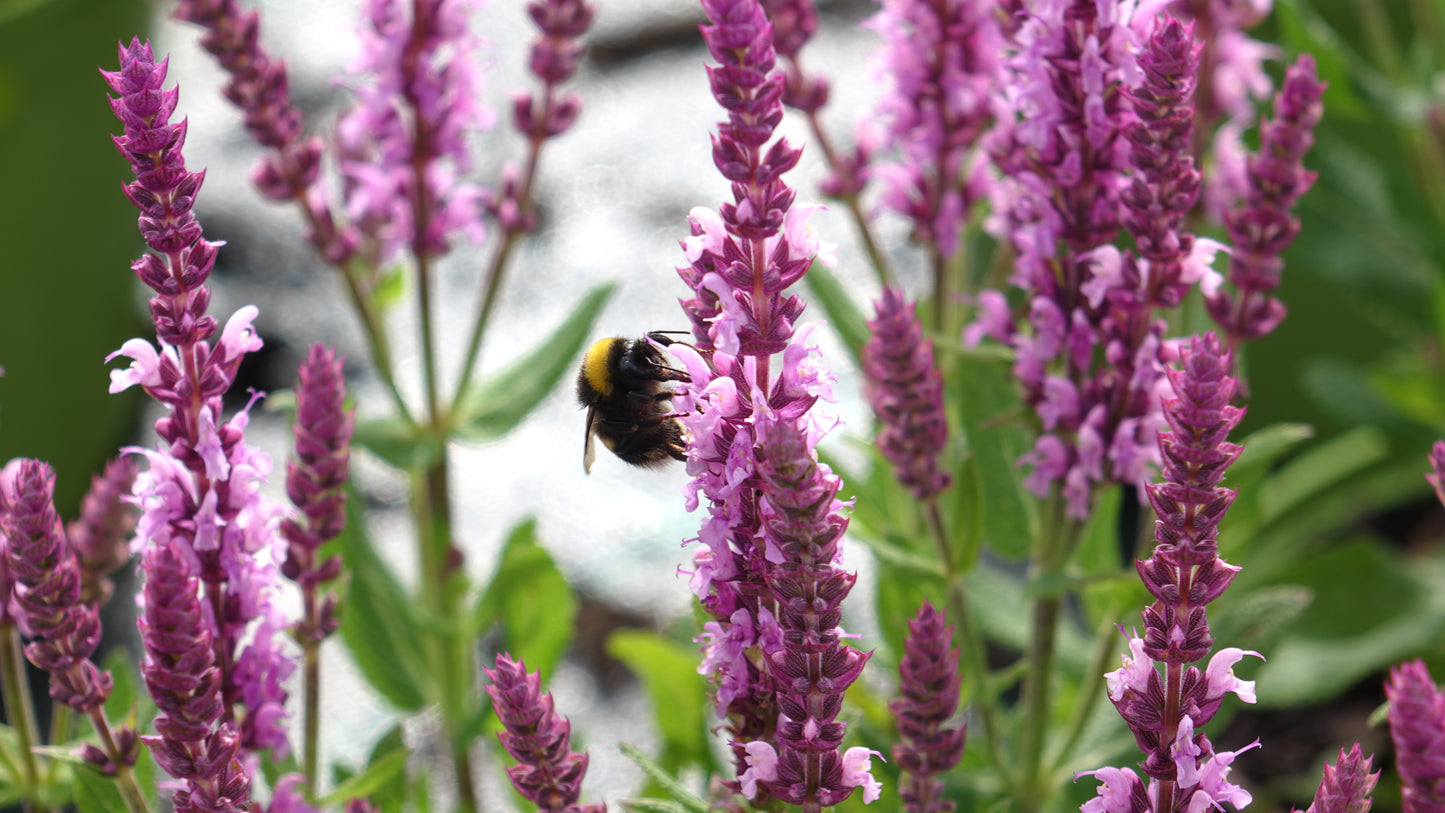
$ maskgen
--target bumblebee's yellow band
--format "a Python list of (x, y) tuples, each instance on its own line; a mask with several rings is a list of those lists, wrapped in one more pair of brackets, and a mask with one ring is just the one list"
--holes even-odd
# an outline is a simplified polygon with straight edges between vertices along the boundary
[(624, 340), (617, 338), (607, 338), (596, 341), (587, 352), (583, 364), (583, 372), (588, 385), (598, 393), (603, 399), (611, 396), (613, 388), (611, 377), (608, 370), (608, 363), (613, 347), (619, 342)]

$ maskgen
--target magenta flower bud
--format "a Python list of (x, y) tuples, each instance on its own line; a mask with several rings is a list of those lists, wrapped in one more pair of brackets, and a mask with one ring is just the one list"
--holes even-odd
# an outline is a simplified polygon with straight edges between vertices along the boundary
[(944, 783), (941, 776), (960, 761), (965, 746), (966, 730), (962, 724), (952, 728), (946, 725), (957, 711), (961, 681), (957, 671), (958, 650), (951, 648), (952, 627), (946, 627), (941, 613), (926, 600), (913, 620), (909, 621), (904, 656), (899, 665), (901, 695), (888, 705), (899, 725), (901, 740), (893, 749), (893, 760), (906, 774), (900, 790), (907, 813), (950, 813), (957, 805), (942, 798)]
[(1208, 310), (1233, 343), (1257, 339), (1272, 332), (1285, 315), (1285, 306), (1270, 294), (1279, 284), (1283, 261), (1280, 256), (1296, 237), (1301, 225), (1293, 210), (1299, 198), (1314, 184), (1316, 173), (1306, 170), (1302, 161), (1314, 142), (1313, 130), (1322, 116), (1322, 97), (1327, 84), (1317, 80), (1314, 59), (1304, 54), (1287, 70), (1284, 83), (1274, 102), (1273, 119), (1260, 124), (1260, 150), (1248, 158), (1245, 178), (1239, 179), (1238, 202), (1224, 217), (1233, 249), (1228, 279), (1237, 291), (1236, 297), (1223, 290), (1207, 298)]
[(155, 723), (157, 736), (142, 737), (160, 766), (184, 785), (171, 798), (178, 813), (221, 811), (249, 811), (249, 778), (239, 759), (239, 740), (233, 725), (222, 721), (221, 674), (215, 663), (211, 632), (200, 599), (200, 582), (183, 553), (172, 546), (156, 546), (143, 553), (143, 569), (147, 576), (144, 588), (144, 609), (139, 623), (145, 655), (140, 671), (159, 710)]
[(920, 500), (926, 499), (949, 487), (952, 475), (939, 469), (938, 458), (947, 443), (947, 422), (943, 407), (943, 381), (934, 361), (932, 342), (924, 338), (912, 303), (907, 303), (899, 290), (888, 288), (876, 306), (876, 317), (868, 323), (872, 336), (863, 349), (862, 358), (868, 398), (879, 421), (877, 445), (887, 459), (894, 464), (896, 476)]
[(1385, 685), (1386, 698), (1389, 702), (1388, 720), (1390, 735), (1396, 749), (1396, 767), (1400, 778), (1404, 813), (1423, 813), (1445, 808), (1445, 696), (1433, 681), (1423, 661), (1416, 660), (1394, 666)]
[(495, 669), (482, 669), (493, 683), (485, 688), (493, 701), (495, 710), (505, 730), (498, 734), (498, 739), (518, 764), (507, 769), (508, 776), (519, 793), (536, 804), (543, 813), (604, 813), (605, 807), (599, 804), (577, 806), (582, 781), (588, 762), (587, 754), (569, 751), (570, 723), (555, 712), (551, 693), (542, 693), (539, 673), (527, 673), (524, 664), (503, 653), (497, 657)]
[(1313, 801), (1305, 813), (1369, 813), (1372, 802), (1370, 797), (1379, 776), (1379, 772), (1370, 773), (1372, 758), (1363, 756), (1360, 744), (1356, 742), (1348, 753), (1341, 749), (1335, 765), (1325, 764), (1322, 779)]
[(0, 476), (0, 528), (4, 535), (6, 564), (14, 584), (14, 597), (22, 629), (36, 639), (25, 647), (25, 655), (36, 666), (51, 674), (50, 697), (83, 713), (99, 707), (109, 695), (113, 684), (110, 672), (101, 672), (89, 659), (99, 641), (101, 631), (96, 607), (81, 599), (81, 572), (53, 507), (54, 474), (48, 464), (25, 458), (7, 466)]
[(102, 607), (113, 594), (114, 587), (108, 576), (131, 558), (127, 540), (136, 523), (135, 510), (121, 498), (130, 493), (138, 470), (131, 458), (118, 458), (107, 462), (104, 473), (93, 477), (90, 489), (83, 498), (79, 516), (66, 525), (66, 535), (79, 563), (82, 581), (81, 600)]

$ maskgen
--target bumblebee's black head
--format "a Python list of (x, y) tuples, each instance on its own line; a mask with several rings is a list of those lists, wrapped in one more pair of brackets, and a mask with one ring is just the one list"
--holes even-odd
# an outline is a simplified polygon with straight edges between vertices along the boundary
[(588, 409), (584, 468), (589, 471), (594, 456), (592, 442), (594, 436), (627, 463), (645, 466), (661, 465), (670, 459), (685, 460), (682, 428), (672, 413), (671, 402), (672, 392), (664, 382), (689, 380), (687, 374), (670, 366), (661, 351), (646, 339), (627, 339), (614, 337), (597, 341), (586, 353), (577, 380), (577, 396), (580, 405)]

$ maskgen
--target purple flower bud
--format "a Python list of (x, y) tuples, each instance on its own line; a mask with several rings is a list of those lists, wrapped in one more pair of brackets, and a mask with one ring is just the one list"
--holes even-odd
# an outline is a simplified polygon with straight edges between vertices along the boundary
[(230, 76), (223, 94), (242, 111), (247, 130), (258, 144), (271, 150), (259, 160), (252, 177), (261, 192), (274, 200), (295, 200), (303, 204), (311, 224), (308, 238), (329, 261), (340, 264), (355, 251), (357, 239), (351, 229), (339, 231), (320, 180), (321, 139), (304, 136), (302, 116), (290, 98), (285, 62), (274, 60), (260, 44), (258, 11), (243, 11), (234, 0), (181, 0), (173, 14), (176, 18), (202, 26), (206, 31), (199, 42)]
[(868, 323), (873, 335), (863, 349), (863, 365), (867, 380), (867, 395), (880, 424), (876, 443), (886, 458), (894, 464), (898, 480), (911, 489), (915, 498), (924, 500), (947, 488), (952, 476), (938, 467), (938, 457), (947, 443), (947, 421), (943, 409), (943, 383), (933, 357), (932, 342), (924, 338), (912, 303), (907, 303), (899, 291), (889, 287), (876, 305), (876, 318)]
[(1423, 661), (1417, 660), (1393, 666), (1385, 686), (1386, 697), (1389, 702), (1388, 721), (1391, 736), (1396, 752), (1396, 768), (1400, 777), (1404, 811), (1408, 813), (1421, 813), (1445, 808), (1445, 695), (1434, 683)]
[(1348, 753), (1342, 749), (1335, 765), (1324, 764), (1322, 779), (1313, 801), (1305, 813), (1368, 813), (1372, 804), (1370, 796), (1379, 777), (1379, 772), (1370, 773), (1372, 757), (1364, 757), (1360, 745), (1357, 741)]
[[(336, 577), (341, 566), (339, 557), (333, 556), (323, 562), (316, 559), (320, 547), (342, 531), (346, 520), (344, 487), (349, 477), (349, 445), (354, 422), (354, 412), (343, 408), (346, 394), (341, 361), (331, 350), (320, 344), (315, 344), (298, 370), (296, 391), (295, 457), (288, 464), (287, 495), (305, 518), (304, 523), (294, 519), (283, 520), (281, 531), (290, 544), (281, 572), (306, 589)], [(336, 619), (320, 619), (321, 628), (300, 632), (321, 638), (335, 629)]]
[(215, 662), (211, 631), (199, 597), (200, 583), (183, 552), (172, 546), (155, 546), (143, 553), (143, 569), (147, 576), (143, 592), (144, 608), (139, 623), (145, 654), (141, 669), (148, 690), (160, 709), (154, 724), (159, 735), (142, 738), (152, 751), (158, 765), (183, 784), (172, 796), (177, 811), (249, 811), (249, 777), (240, 761), (238, 736), (232, 724), (222, 721), (221, 674)]
[(136, 477), (136, 466), (130, 458), (118, 458), (107, 462), (103, 475), (94, 476), (89, 490), (83, 498), (79, 517), (66, 525), (66, 535), (79, 563), (82, 581), (81, 600), (102, 607), (113, 594), (113, 585), (109, 578), (111, 573), (130, 560), (131, 554), (127, 542), (136, 522), (135, 510), (122, 497), (129, 494)]
[(1273, 119), (1260, 124), (1260, 150), (1248, 158), (1246, 176), (1240, 180), (1239, 203), (1226, 213), (1225, 221), (1233, 247), (1229, 281), (1237, 290), (1237, 297), (1223, 290), (1207, 298), (1208, 309), (1233, 344), (1262, 337), (1273, 331), (1285, 315), (1285, 305), (1269, 294), (1278, 286), (1283, 263), (1280, 255), (1294, 241), (1301, 224), (1292, 211), (1299, 198), (1312, 186), (1317, 174), (1305, 169), (1302, 161), (1314, 142), (1313, 131), (1322, 116), (1322, 98), (1326, 84), (1317, 79), (1313, 57), (1303, 54), (1286, 72), (1284, 83), (1275, 98)]
[(101, 706), (109, 695), (113, 684), (110, 672), (101, 672), (90, 659), (102, 634), (95, 606), (82, 600), (80, 568), (53, 507), (54, 473), (47, 463), (25, 459), (12, 462), (0, 475), (0, 529), (4, 536), (6, 565), (14, 584), (14, 597), (21, 628), (36, 639), (25, 647), (26, 656), (34, 665), (50, 673), (50, 696), (84, 714)]
[(498, 739), (518, 764), (508, 768), (507, 773), (517, 791), (536, 804), (543, 813), (602, 813), (606, 808), (602, 804), (576, 805), (588, 762), (587, 754), (569, 751), (570, 723), (555, 712), (551, 694), (541, 692), (540, 673), (527, 673), (524, 664), (503, 653), (497, 657), (495, 669), (482, 669), (493, 683), (485, 689), (492, 698), (497, 715), (505, 730), (498, 734)]
[(942, 798), (944, 783), (941, 776), (959, 762), (964, 751), (966, 732), (965, 725), (947, 726), (957, 710), (961, 680), (957, 671), (958, 651), (951, 648), (952, 627), (945, 627), (943, 617), (929, 602), (925, 602), (909, 625), (904, 657), (900, 662), (900, 697), (888, 704), (899, 726), (902, 741), (893, 748), (894, 761), (906, 775), (900, 790), (907, 813), (949, 813), (956, 808), (953, 802)]

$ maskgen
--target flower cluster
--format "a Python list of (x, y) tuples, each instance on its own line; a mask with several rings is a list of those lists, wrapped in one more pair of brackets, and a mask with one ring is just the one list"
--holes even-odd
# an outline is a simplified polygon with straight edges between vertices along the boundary
[(4, 565), (13, 584), (14, 603), (21, 627), (36, 639), (24, 648), (28, 660), (51, 675), (50, 697), (83, 713), (98, 708), (109, 696), (113, 683), (110, 673), (100, 671), (90, 659), (99, 641), (101, 630), (96, 606), (83, 600), (81, 571), (53, 505), (55, 475), (48, 464), (26, 458), (12, 462), (0, 474), (0, 530), (4, 544)]
[(862, 353), (867, 395), (879, 423), (876, 442), (883, 454), (894, 466), (898, 478), (920, 501), (947, 489), (952, 475), (939, 469), (939, 456), (947, 443), (947, 421), (943, 407), (943, 381), (934, 361), (932, 342), (924, 338), (913, 304), (907, 302), (899, 291), (889, 287), (876, 305), (876, 318), (869, 322), (871, 336)]
[(1441, 809), (1445, 804), (1445, 734), (1445, 693), (1436, 686), (1423, 662), (1416, 660), (1393, 667), (1385, 687), (1385, 695), (1389, 702), (1388, 723), (1396, 754), (1396, 766), (1400, 779), (1404, 810), (1408, 813)]
[(1373, 757), (1364, 757), (1358, 741), (1347, 754), (1342, 748), (1334, 766), (1325, 763), (1322, 779), (1312, 803), (1305, 813), (1368, 813), (1371, 806), (1370, 796), (1379, 777), (1379, 772), (1369, 773)]
[(600, 804), (578, 805), (581, 785), (588, 763), (588, 755), (569, 751), (570, 723), (555, 712), (552, 695), (541, 691), (540, 673), (527, 673), (523, 663), (503, 654), (496, 657), (495, 669), (483, 669), (493, 684), (486, 687), (504, 731), (498, 733), (498, 739), (518, 764), (507, 769), (508, 776), (519, 793), (538, 806), (543, 813), (603, 813), (605, 806)]
[(993, 118), (992, 97), (1002, 42), (993, 4), (984, 0), (960, 0), (944, 3), (927, 0), (884, 0), (881, 10), (868, 24), (882, 35), (885, 44), (875, 57), (875, 72), (890, 79), (893, 86), (881, 101), (876, 118), (885, 124), (884, 147), (898, 152), (899, 162), (871, 168), (884, 184), (884, 204), (912, 220), (914, 239), (937, 247), (944, 260), (959, 252), (964, 223), (973, 204), (986, 196), (989, 186), (984, 157), (973, 149)]
[[(727, 718), (742, 792), (759, 805), (771, 796), (813, 811), (840, 802), (861, 785), (869, 802), (878, 795), (878, 785), (867, 773), (871, 752), (861, 747), (838, 753), (846, 727), (837, 719), (845, 689), (857, 678), (869, 656), (841, 643), (840, 606), (855, 578), (838, 567), (839, 543), (847, 523), (837, 494), (842, 481), (817, 460), (814, 448), (823, 430), (810, 410), (819, 397), (829, 396), (830, 377), (807, 342), (812, 327), (794, 328), (803, 303), (787, 291), (825, 249), (807, 228), (812, 208), (793, 206), (795, 193), (781, 177), (798, 162), (799, 151), (782, 139), (769, 144), (782, 115), (783, 74), (774, 70), (773, 30), (757, 0), (703, 0), (711, 24), (702, 27), (704, 38), (719, 66), (708, 68), (713, 94), (729, 114), (713, 141), (714, 164), (732, 184), (733, 201), (716, 212), (699, 208), (692, 211), (692, 237), (682, 243), (690, 265), (678, 270), (693, 296), (681, 303), (693, 325), (696, 347), (673, 346), (692, 380), (674, 401), (690, 434), (687, 468), (693, 479), (688, 508), (706, 507), (691, 586), (714, 620), (705, 624), (703, 672), (716, 676), (718, 711)], [(776, 354), (782, 354), (776, 376), (771, 369)]]
[(1326, 85), (1317, 79), (1313, 57), (1303, 54), (1286, 72), (1282, 88), (1275, 98), (1273, 119), (1262, 123), (1259, 152), (1246, 156), (1236, 138), (1220, 157), (1221, 180), (1232, 202), (1223, 216), (1233, 247), (1228, 279), (1237, 294), (1219, 290), (1206, 298), (1209, 312), (1233, 343), (1257, 339), (1273, 331), (1285, 315), (1285, 306), (1270, 294), (1278, 286), (1283, 265), (1281, 255), (1299, 233), (1300, 221), (1292, 212), (1298, 200), (1313, 184), (1317, 174), (1304, 168), (1303, 159), (1313, 144), (1313, 131), (1322, 116), (1322, 97)]
[(338, 150), (346, 183), (346, 210), (351, 221), (373, 242), (379, 261), (391, 260), (403, 246), (418, 256), (444, 255), (454, 234), (462, 233), (477, 244), (485, 235), (481, 214), (482, 190), (459, 178), (472, 168), (466, 140), (471, 131), (492, 126), (493, 115), (478, 102), (483, 78), (475, 63), (478, 43), (468, 26), (471, 0), (427, 0), (411, 3), (400, 0), (367, 0), (360, 36), (362, 52), (352, 70), (359, 80), (353, 85), (359, 101), (337, 123)]
[(926, 601), (910, 624), (904, 654), (899, 666), (901, 695), (888, 706), (898, 722), (901, 740), (893, 749), (894, 760), (906, 775), (900, 791), (907, 813), (950, 813), (956, 808), (953, 802), (942, 797), (944, 784), (941, 775), (958, 763), (965, 747), (966, 728), (947, 726), (957, 710), (961, 680), (957, 670), (958, 651), (951, 648), (952, 628), (945, 626), (942, 614)]
[(1182, 369), (1168, 372), (1176, 398), (1166, 400), (1164, 409), (1171, 431), (1159, 433), (1158, 441), (1164, 460), (1164, 482), (1149, 487), (1149, 499), (1158, 517), (1155, 535), (1157, 545), (1150, 559), (1136, 563), (1139, 574), (1155, 601), (1143, 611), (1145, 636), (1132, 638), (1121, 669), (1107, 675), (1108, 693), (1146, 756), (1141, 769), (1150, 779), (1147, 790), (1133, 770), (1110, 768), (1087, 772), (1100, 780), (1099, 796), (1084, 805), (1085, 813), (1171, 813), (1229, 803), (1239, 810), (1250, 802), (1250, 794), (1227, 781), (1229, 766), (1239, 754), (1259, 745), (1257, 741), (1237, 751), (1218, 751), (1200, 730), (1217, 712), (1226, 694), (1233, 693), (1246, 702), (1254, 702), (1254, 683), (1237, 679), (1231, 669), (1244, 655), (1260, 655), (1233, 647), (1218, 650), (1202, 672), (1196, 665), (1213, 647), (1206, 606), (1224, 592), (1239, 569), (1218, 558), (1217, 525), (1236, 495), (1219, 484), (1226, 469), (1243, 450), (1225, 439), (1244, 413), (1229, 403), (1237, 383), (1228, 374), (1232, 360), (1213, 335), (1195, 338), (1183, 352)]
[[(1193, 96), (1199, 52), (1189, 29), (1170, 17), (1153, 18), (1144, 9), (1079, 1), (1051, 5), (1028, 18), (1014, 35), (1014, 54), (1006, 61), (1003, 92), (1011, 111), (988, 136), (994, 160), (1005, 176), (995, 190), (991, 229), (1010, 241), (1018, 255), (1013, 284), (1027, 292), (1027, 326), (1016, 324), (1002, 293), (989, 290), (980, 295), (981, 316), (964, 334), (971, 345), (987, 334), (1014, 347), (1014, 372), (1043, 429), (1024, 461), (1034, 467), (1028, 485), (1041, 496), (1060, 485), (1072, 518), (1088, 516), (1096, 483), (1144, 483), (1157, 460), (1153, 437), (1163, 421), (1159, 408), (1164, 366), (1174, 359), (1157, 310), (1177, 306), (1193, 283), (1212, 293), (1218, 277), (1209, 267), (1220, 244), (1181, 233), (1182, 220), (1198, 198), (1200, 180), (1188, 150), (1193, 131)], [(1122, 252), (1112, 244), (1121, 225), (1133, 234), (1140, 253)]]
[[(272, 600), (285, 545), (275, 530), (282, 508), (259, 491), (271, 467), (268, 458), (246, 442), (247, 409), (222, 422), (222, 401), (244, 356), (262, 346), (251, 325), (257, 314), (255, 307), (242, 308), (228, 322), (213, 346), (217, 323), (207, 312), (211, 294), (206, 286), (219, 244), (206, 240), (191, 210), (204, 175), (187, 171), (182, 153), (186, 127), (169, 121), (178, 99), (177, 89), (163, 90), (167, 63), (156, 63), (149, 45), (135, 40), (120, 49), (120, 70), (102, 74), (113, 91), (112, 107), (125, 130), (114, 142), (137, 176), (125, 189), (127, 197), (141, 210), (140, 229), (150, 251), (132, 265), (136, 275), (156, 292), (149, 304), (160, 348), (142, 339), (130, 339), (113, 355), (131, 359), (129, 368), (112, 371), (112, 393), (138, 385), (167, 409), (154, 426), (163, 442), (157, 449), (128, 449), (146, 457), (151, 466), (135, 480), (135, 495), (144, 512), (137, 526), (137, 543), (148, 580), (146, 596), (180, 602), (169, 590), (203, 589), (206, 611), (184, 624), (202, 623), (219, 680), (219, 707), (163, 731), (151, 748), (176, 755), (171, 767), (185, 767), (203, 756), (214, 766), (226, 762), (210, 747), (194, 743), (235, 739), (246, 750), (270, 748), (283, 757), (287, 751), (282, 683), (295, 666), (278, 641), (287, 624)], [(177, 690), (174, 681), (194, 683), (200, 673), (194, 635), (183, 646), (168, 630), (181, 622), (164, 612), (148, 621), (153, 632), (146, 637), (149, 686), (192, 700), (192, 689)], [(184, 792), (236, 797), (225, 788), (201, 788), (192, 780)], [(150, 580), (165, 579), (167, 591), (152, 590)], [(245, 771), (224, 781), (245, 784)]]

